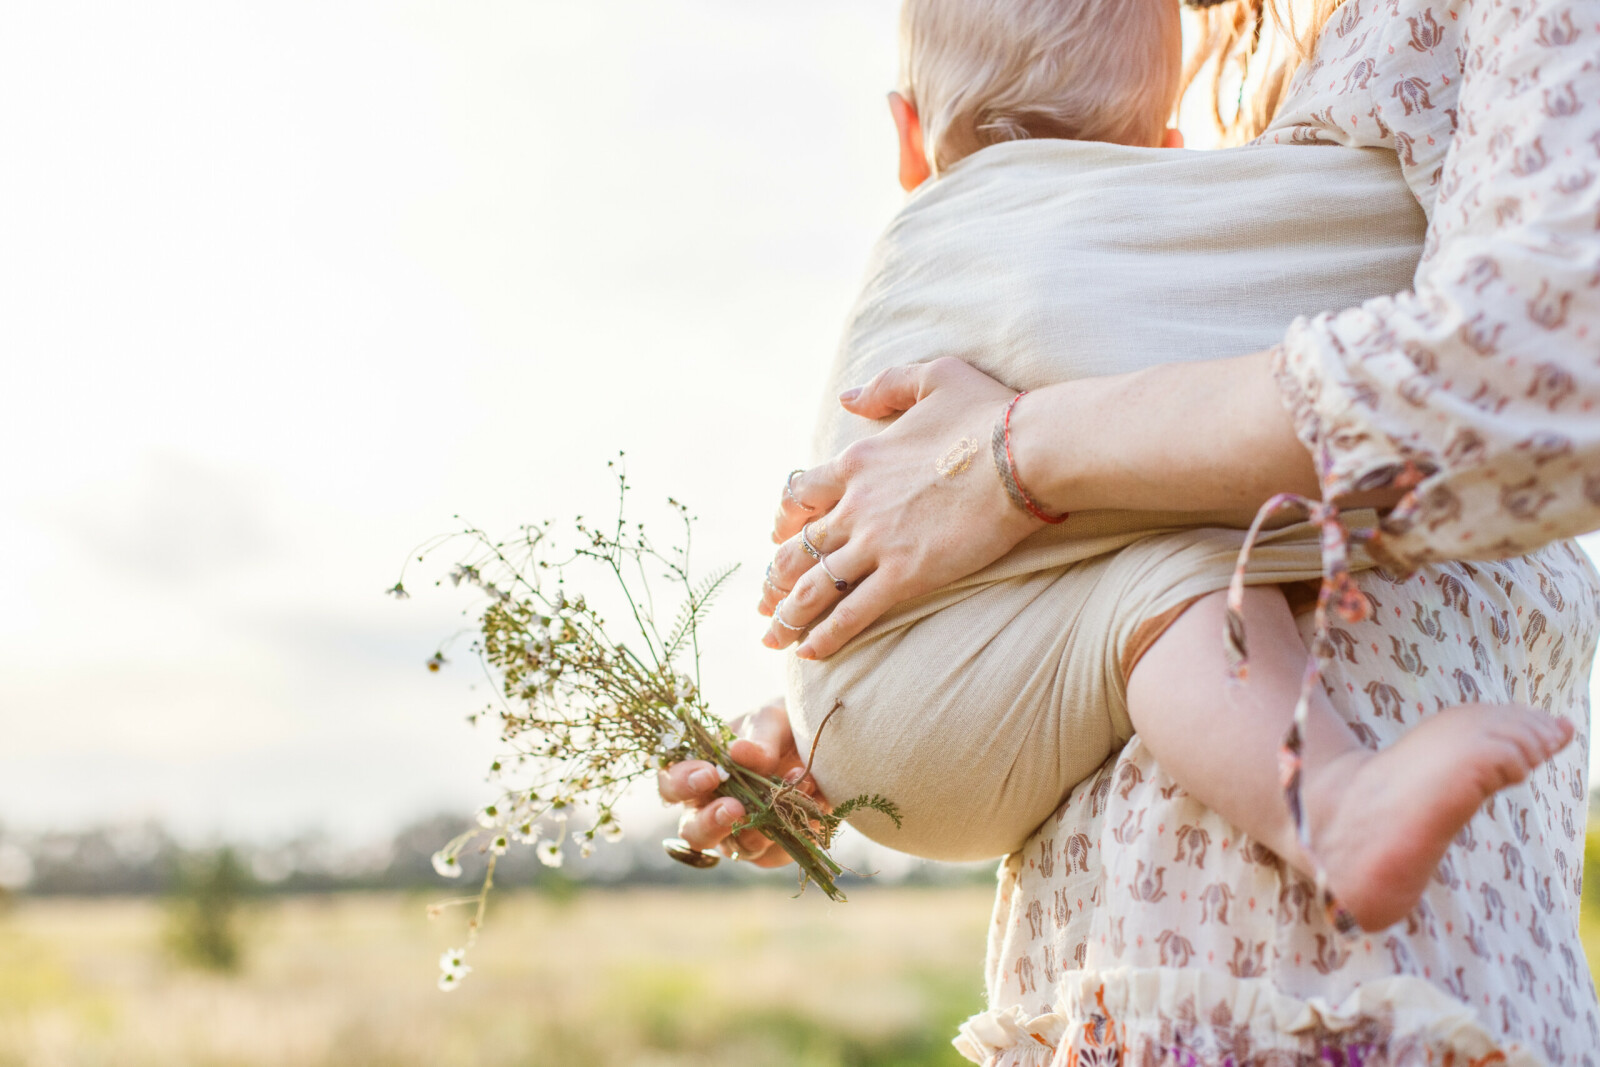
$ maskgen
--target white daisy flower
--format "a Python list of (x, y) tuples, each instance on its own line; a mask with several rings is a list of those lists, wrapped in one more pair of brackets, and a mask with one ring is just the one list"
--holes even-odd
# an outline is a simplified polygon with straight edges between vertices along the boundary
[(495, 828), (499, 823), (500, 811), (496, 804), (488, 804), (476, 814), (476, 820), (481, 827), (488, 829)]
[(509, 847), (509, 840), (506, 835), (502, 834), (496, 836), (491, 843), (490, 848), (494, 855), (504, 855)]
[(513, 827), (512, 836), (520, 842), (531, 844), (535, 843), (541, 836), (542, 829), (538, 823), (531, 820), (526, 820)]
[(447, 949), (440, 957), (439, 964), (441, 972), (438, 981), (438, 988), (442, 991), (450, 991), (457, 987), (465, 976), (473, 969), (465, 963), (465, 949)]
[(460, 877), (463, 870), (458, 859), (455, 855), (440, 851), (432, 855), (432, 864), (435, 871), (443, 877), (452, 878)]
[(658, 746), (660, 751), (664, 753), (675, 752), (683, 746), (686, 736), (685, 728), (682, 723), (675, 722), (661, 729), (658, 738)]
[(556, 868), (562, 865), (564, 858), (559, 842), (552, 840), (545, 840), (538, 845), (537, 850), (538, 859), (548, 867)]

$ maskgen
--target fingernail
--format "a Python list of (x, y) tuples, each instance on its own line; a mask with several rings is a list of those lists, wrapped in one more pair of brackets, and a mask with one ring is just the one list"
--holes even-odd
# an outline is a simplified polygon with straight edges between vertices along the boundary
[(761, 643), (768, 649), (777, 650), (779, 646), (776, 638), (770, 632), (763, 636)]
[(772, 543), (777, 544), (782, 544), (775, 530), (770, 535)]
[(857, 399), (863, 390), (859, 386), (846, 391), (839, 396), (839, 401), (846, 404), (850, 403)]
[(797, 657), (803, 660), (813, 660), (816, 658), (814, 650), (808, 645), (801, 647), (796, 653)]
[(708, 792), (715, 789), (720, 783), (718, 776), (714, 771), (707, 769), (697, 771), (690, 775), (689, 783), (694, 790), (701, 792)]
[(724, 827), (731, 826), (735, 820), (735, 814), (725, 806), (718, 809), (715, 817), (716, 821), (719, 825)]

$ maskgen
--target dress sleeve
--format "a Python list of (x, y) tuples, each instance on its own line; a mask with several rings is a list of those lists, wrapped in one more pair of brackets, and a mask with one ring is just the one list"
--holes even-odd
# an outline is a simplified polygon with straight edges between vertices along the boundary
[[(1438, 193), (1413, 290), (1347, 310), (1296, 321), (1275, 354), (1275, 373), (1300, 437), (1317, 460), (1325, 499), (1393, 485), (1412, 490), (1382, 523), (1372, 545), (1378, 557), (1403, 569), (1439, 559), (1500, 558), (1524, 553), (1553, 540), (1600, 527), (1600, 0), (1477, 0), (1457, 6), (1465, 27), (1457, 63), (1429, 71), (1435, 97), (1459, 68), (1458, 111), (1438, 128), (1455, 130), (1438, 179)], [(1429, 79), (1416, 76), (1381, 94), (1407, 116), (1431, 106)], [(1404, 158), (1408, 140), (1395, 113), (1396, 146)]]

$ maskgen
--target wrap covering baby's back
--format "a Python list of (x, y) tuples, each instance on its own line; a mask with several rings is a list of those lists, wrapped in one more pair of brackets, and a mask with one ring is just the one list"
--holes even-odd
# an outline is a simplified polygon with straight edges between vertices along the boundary
[[(845, 413), (832, 398), (891, 366), (955, 355), (1018, 390), (1170, 363), (1244, 355), (1276, 344), (1296, 316), (1338, 311), (1411, 287), (1426, 221), (1391, 152), (1321, 146), (1253, 146), (1209, 153), (1041, 139), (992, 146), (967, 159), (915, 193), (879, 240), (829, 379), (813, 447), (817, 463), (884, 426)], [(815, 749), (814, 773), (830, 799), (880, 792), (903, 808), (903, 830), (876, 812), (851, 818), (857, 829), (892, 847), (936, 859), (973, 860), (1013, 851), (1055, 809), (1061, 797), (1130, 737), (1122, 662), (1141, 624), (1227, 585), (1251, 513), (1084, 512), (1035, 534), (994, 565), (934, 593), (900, 605), (825, 662), (789, 661), (789, 702), (800, 751), (807, 752), (822, 717), (840, 703)], [(1316, 579), (1322, 570), (1315, 535), (1299, 525), (1272, 532), (1253, 553), (1248, 581), (1264, 584)], [(996, 478), (986, 440), (964, 477)], [(1119, 414), (1137, 426), (1139, 410)]]

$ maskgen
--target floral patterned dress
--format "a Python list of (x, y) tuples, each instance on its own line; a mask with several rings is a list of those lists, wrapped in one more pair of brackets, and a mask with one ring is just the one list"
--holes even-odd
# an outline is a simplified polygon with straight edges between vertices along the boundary
[(1414, 291), (1295, 323), (1275, 358), (1279, 382), (1302, 439), (1319, 462), (1326, 497), (1389, 485), (1412, 490), (1377, 531), (1353, 531), (1389, 568), (1355, 578), (1371, 609), (1364, 620), (1331, 625), (1321, 681), (1356, 733), (1372, 748), (1388, 745), (1423, 716), (1464, 701), (1527, 702), (1574, 721), (1578, 739), (1525, 783), (1497, 794), (1459, 836), (1421, 904), (1406, 921), (1378, 934), (1340, 935), (1329, 923), (1310, 884), (1178, 788), (1136, 737), (1002, 865), (986, 970), (991, 1010), (968, 1020), (955, 1044), (970, 1059), (998, 1067), (1541, 1064), (1600, 1065), (1600, 1013), (1577, 933), (1589, 744), (1588, 674), (1600, 629), (1600, 575), (1565, 537), (1600, 526), (1600, 191), (1600, 0), (1348, 0), (1334, 15), (1265, 140), (1393, 148), (1431, 224)]

